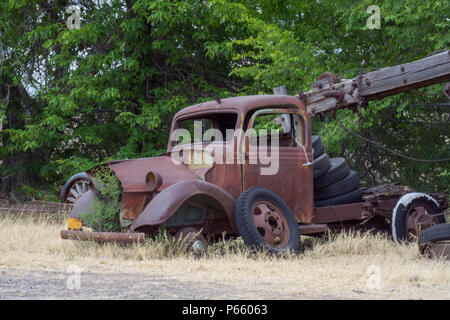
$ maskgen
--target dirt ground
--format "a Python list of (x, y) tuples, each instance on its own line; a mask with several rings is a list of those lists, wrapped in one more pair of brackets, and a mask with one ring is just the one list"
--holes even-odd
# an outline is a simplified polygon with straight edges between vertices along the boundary
[[(172, 299), (204, 300), (217, 299), (236, 299), (240, 300), (253, 299), (259, 300), (274, 299), (302, 300), (309, 299), (319, 300), (340, 299), (403, 299), (401, 290), (390, 288), (386, 290), (366, 290), (342, 288), (341, 295), (333, 295), (323, 292), (319, 293), (308, 290), (296, 291), (288, 287), (275, 287), (271, 281), (262, 281), (254, 282), (249, 286), (243, 286), (236, 283), (227, 284), (220, 281), (195, 281), (153, 272), (137, 273), (103, 273), (81, 272), (79, 287), (67, 284), (73, 273), (53, 270), (26, 269), (20, 268), (0, 268), (0, 300), (24, 300), (80, 299), (84, 300), (97, 299), (139, 300)], [(450, 299), (449, 284), (434, 286), (434, 298)], [(421, 291), (421, 286), (417, 283), (416, 288), (418, 295)], [(424, 298), (430, 298), (429, 294), (424, 291)]]
[(303, 250), (300, 254), (279, 258), (261, 254), (253, 254), (239, 241), (227, 241), (209, 246), (204, 255), (197, 257), (190, 252), (178, 250), (166, 238), (159, 238), (141, 245), (126, 246), (112, 245), (100, 245), (96, 243), (60, 240), (60, 230), (66, 228), (65, 222), (49, 221), (44, 219), (10, 218), (0, 216), (0, 299), (450, 299), (450, 261), (427, 259), (419, 255), (416, 244), (402, 245), (395, 243), (387, 236), (376, 236), (368, 234), (343, 234), (327, 239), (302, 237)]
[(131, 274), (109, 273), (104, 274), (94, 273), (81, 273), (80, 288), (67, 288), (67, 279), (71, 275), (65, 272), (42, 270), (32, 270), (12, 268), (7, 268), (0, 271), (0, 299), (6, 300), (11, 299), (81, 299), (85, 300), (94, 299), (116, 299), (121, 300), (134, 299), (186, 299), (190, 300), (231, 299), (334, 299), (339, 298), (325, 295), (320, 297), (307, 295), (303, 293), (289, 293), (282, 290), (277, 291), (263, 283), (258, 284), (250, 288), (243, 288), (218, 282), (211, 282), (201, 283), (193, 281), (179, 279), (160, 274), (138, 273)]

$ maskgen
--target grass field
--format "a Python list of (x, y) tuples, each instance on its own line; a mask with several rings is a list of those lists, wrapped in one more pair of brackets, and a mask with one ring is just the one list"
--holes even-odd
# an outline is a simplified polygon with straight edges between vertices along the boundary
[(430, 260), (420, 256), (416, 245), (401, 245), (392, 242), (388, 236), (378, 235), (347, 233), (320, 238), (302, 237), (302, 253), (277, 258), (263, 253), (252, 254), (240, 240), (224, 241), (210, 245), (202, 256), (196, 257), (190, 252), (163, 236), (140, 245), (121, 246), (112, 244), (102, 245), (90, 242), (69, 241), (60, 239), (60, 230), (65, 229), (66, 225), (47, 218), (3, 215), (0, 219), (0, 268), (40, 269), (66, 271), (68, 267), (75, 264), (87, 273), (139, 273), (168, 276), (181, 281), (194, 281), (200, 283), (221, 283), (231, 285), (239, 290), (263, 290), (274, 293), (274, 300), (280, 292), (285, 297), (315, 298), (396, 299), (450, 299), (450, 261)]

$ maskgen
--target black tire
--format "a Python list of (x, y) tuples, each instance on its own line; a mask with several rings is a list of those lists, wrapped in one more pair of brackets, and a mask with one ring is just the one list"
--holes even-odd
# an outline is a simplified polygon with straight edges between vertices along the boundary
[(442, 241), (450, 241), (450, 224), (444, 223), (440, 224), (434, 225), (422, 231), (419, 236), (419, 245), (422, 245), (428, 243)]
[(325, 153), (320, 156), (317, 159), (313, 160), (313, 178), (315, 179), (319, 177), (323, 174), (329, 169), (331, 165), (329, 156)]
[(345, 178), (350, 172), (349, 166), (344, 158), (330, 158), (330, 166), (329, 170), (325, 172), (325, 173), (314, 180), (314, 190), (319, 190)]
[(361, 189), (359, 188), (355, 190), (345, 194), (335, 197), (323, 200), (317, 201), (314, 202), (315, 207), (322, 207), (347, 204), (361, 202), (363, 193)]
[[(420, 207), (426, 208), (430, 215), (439, 214), (443, 212), (436, 200), (427, 194), (414, 192), (403, 195), (398, 201), (392, 212), (391, 223), (391, 232), (393, 240), (399, 242), (407, 242), (411, 240), (410, 233), (408, 230), (407, 221), (408, 214), (415, 208)], [(435, 224), (445, 223), (445, 219), (443, 215), (434, 217)], [(427, 229), (423, 229), (422, 233)]]
[[(240, 235), (246, 245), (255, 250), (268, 249), (269, 253), (280, 254), (290, 252), (297, 253), (300, 249), (300, 234), (297, 223), (293, 214), (285, 201), (273, 192), (263, 187), (253, 187), (243, 192), (239, 197), (235, 205), (235, 222)], [(264, 202), (268, 203), (275, 208), (279, 210), (285, 221), (284, 226), (287, 233), (286, 243), (282, 247), (278, 247), (267, 242), (263, 237), (260, 230), (262, 228), (257, 228), (254, 221), (254, 215), (255, 207), (259, 202)]]
[(447, 249), (441, 250), (443, 249), (435, 249), (434, 244), (442, 244), (446, 243), (447, 246), (450, 247), (450, 224), (443, 223), (431, 226), (420, 233), (418, 241), (419, 243), (419, 250), (421, 254), (426, 256), (430, 258), (445, 258), (450, 259), (450, 251)]
[(320, 200), (332, 198), (348, 193), (360, 187), (360, 181), (358, 177), (356, 172), (350, 169), (350, 172), (345, 178), (338, 181), (333, 184), (315, 192), (314, 197), (315, 200)]
[(69, 192), (71, 188), (76, 182), (81, 180), (86, 181), (90, 181), (89, 177), (85, 172), (81, 172), (76, 174), (69, 178), (61, 190), (60, 196), (60, 200), (62, 203), (71, 202), (69, 201), (68, 200)]
[(325, 152), (325, 147), (320, 138), (318, 135), (313, 135), (312, 138), (313, 157), (313, 159), (317, 159), (320, 156)]

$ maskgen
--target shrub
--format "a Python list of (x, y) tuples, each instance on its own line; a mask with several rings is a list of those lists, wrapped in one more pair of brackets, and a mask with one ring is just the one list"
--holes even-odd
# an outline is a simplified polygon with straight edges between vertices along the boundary
[(109, 232), (113, 232), (120, 231), (120, 218), (121, 214), (120, 210), (121, 204), (121, 195), (122, 193), (120, 183), (119, 181), (112, 171), (106, 166), (102, 166), (95, 168), (92, 172), (92, 181), (98, 192), (98, 197), (96, 197), (92, 205), (92, 213), (82, 213), (80, 216), (83, 222), (86, 226), (91, 228), (95, 231), (99, 231), (101, 225), (102, 231)]

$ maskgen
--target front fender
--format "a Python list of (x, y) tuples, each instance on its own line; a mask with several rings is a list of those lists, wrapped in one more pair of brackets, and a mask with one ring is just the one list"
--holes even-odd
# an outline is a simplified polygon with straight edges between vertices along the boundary
[(230, 226), (234, 232), (238, 232), (234, 221), (234, 209), (235, 199), (227, 192), (213, 184), (197, 179), (190, 180), (182, 180), (168, 187), (154, 197), (134, 222), (130, 228), (132, 232), (144, 226), (151, 226), (163, 223), (169, 219), (185, 201), (196, 195), (205, 195), (215, 200), (221, 205), (227, 216)]

